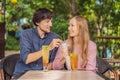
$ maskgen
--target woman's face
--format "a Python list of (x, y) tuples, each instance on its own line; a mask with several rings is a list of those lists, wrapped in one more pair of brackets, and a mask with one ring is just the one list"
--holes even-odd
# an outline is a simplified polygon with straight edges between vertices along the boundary
[(75, 18), (72, 18), (69, 23), (68, 32), (69, 32), (69, 36), (72, 37), (78, 36), (79, 32), (79, 27), (78, 29), (77, 23)]

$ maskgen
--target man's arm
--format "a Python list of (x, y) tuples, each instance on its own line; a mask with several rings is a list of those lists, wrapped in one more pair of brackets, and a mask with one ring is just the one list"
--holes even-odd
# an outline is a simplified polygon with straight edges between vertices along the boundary
[[(30, 53), (29, 54), (27, 57), (26, 62), (26, 64), (28, 64), (37, 60), (41, 57), (42, 57), (42, 48), (41, 50), (36, 52)], [(53, 39), (49, 46), (50, 48), (50, 50), (52, 50), (56, 47), (59, 47), (62, 41), (59, 39)]]
[(32, 53), (29, 54), (26, 60), (26, 64), (28, 64), (37, 60), (41, 57), (42, 57), (42, 50)]

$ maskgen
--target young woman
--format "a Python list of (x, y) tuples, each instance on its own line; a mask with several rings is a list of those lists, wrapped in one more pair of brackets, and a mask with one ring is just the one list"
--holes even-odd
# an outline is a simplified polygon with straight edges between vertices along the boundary
[[(89, 33), (87, 21), (84, 17), (79, 16), (75, 16), (71, 18), (69, 23), (68, 32), (69, 32), (68, 35), (68, 39), (64, 42), (67, 43), (68, 49), (68, 54), (71, 53), (72, 53), (78, 54), (79, 58), (78, 56), (78, 69), (83, 70), (89, 70), (96, 71), (96, 55), (97, 51), (96, 48), (96, 44), (92, 41), (91, 41), (89, 37)], [(58, 50), (54, 61), (53, 62), (53, 69), (65, 69), (64, 67), (66, 54), (64, 52), (63, 54), (62, 46), (60, 46)]]

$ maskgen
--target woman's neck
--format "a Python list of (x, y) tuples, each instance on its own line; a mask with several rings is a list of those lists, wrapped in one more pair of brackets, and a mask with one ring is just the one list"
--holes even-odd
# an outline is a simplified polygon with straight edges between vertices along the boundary
[(74, 45), (78, 45), (80, 41), (79, 38), (80, 37), (74, 37), (73, 40)]
[(74, 37), (73, 40), (73, 50), (74, 52), (79, 54), (80, 52), (81, 54), (80, 50), (81, 52), (81, 47), (80, 42), (81, 42), (79, 37)]

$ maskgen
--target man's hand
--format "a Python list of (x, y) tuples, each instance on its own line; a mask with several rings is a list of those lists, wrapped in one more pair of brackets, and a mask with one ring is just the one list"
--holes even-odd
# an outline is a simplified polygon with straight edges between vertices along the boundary
[(50, 50), (52, 50), (56, 47), (59, 47), (61, 45), (62, 41), (61, 39), (53, 39), (49, 46)]

